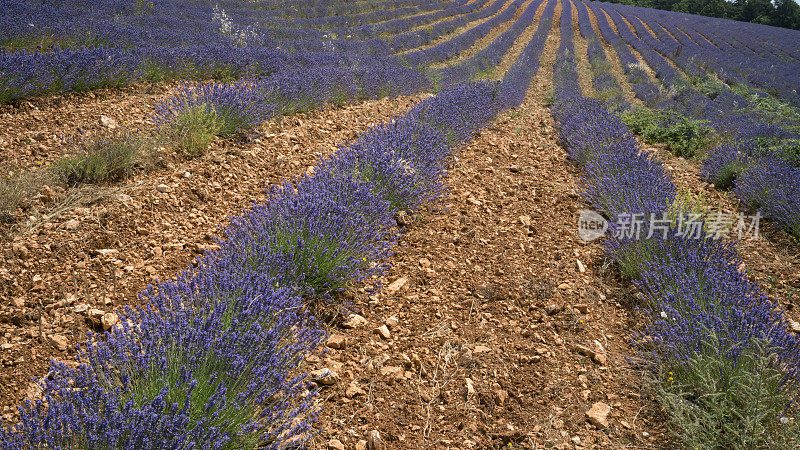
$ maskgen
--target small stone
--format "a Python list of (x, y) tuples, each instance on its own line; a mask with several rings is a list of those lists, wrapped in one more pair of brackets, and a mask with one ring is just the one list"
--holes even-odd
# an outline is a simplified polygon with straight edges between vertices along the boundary
[(72, 308), (75, 313), (82, 314), (86, 313), (88, 311), (89, 307), (86, 303), (79, 303)]
[(39, 275), (38, 274), (33, 276), (32, 281), (32, 286), (31, 290), (36, 292), (41, 291), (45, 289), (43, 278)]
[(585, 346), (578, 344), (573, 345), (573, 350), (578, 353), (585, 356), (590, 358), (594, 358), (595, 354), (595, 352), (589, 348)]
[(469, 378), (465, 378), (465, 382), (467, 394), (468, 397), (476, 395), (476, 391), (473, 384), (472, 380)]
[(405, 277), (400, 277), (394, 281), (388, 286), (386, 290), (388, 294), (393, 295), (400, 291), (401, 289), (405, 287), (409, 280)]
[(562, 283), (558, 285), (558, 289), (565, 290), (569, 289), (570, 287), (571, 286), (567, 283)]
[(368, 324), (367, 320), (362, 316), (358, 314), (351, 314), (342, 324), (342, 328), (351, 329), (355, 328)]
[(399, 320), (396, 316), (392, 316), (387, 319), (386, 318), (385, 325), (391, 330), (396, 330), (399, 324)]
[(118, 125), (117, 121), (107, 116), (103, 115), (101, 115), (99, 120), (101, 125), (107, 128), (112, 130), (117, 128), (119, 126)]
[(598, 364), (605, 365), (607, 361), (606, 353), (604, 348), (598, 340), (594, 340), (594, 354), (593, 358)]
[(170, 192), (172, 188), (168, 185), (164, 184), (159, 184), (156, 188), (156, 190), (160, 193), (166, 193)]
[(398, 227), (408, 227), (411, 223), (411, 219), (409, 215), (404, 211), (398, 211), (395, 215), (395, 217), (394, 217)]
[(581, 303), (573, 305), (573, 308), (583, 314), (587, 314), (588, 312), (588, 305), (584, 303)]
[(49, 334), (48, 338), (51, 344), (60, 351), (66, 351), (68, 347), (69, 343), (68, 339), (64, 335), (58, 334), (50, 335)]
[(508, 398), (508, 392), (502, 389), (498, 389), (494, 391), (495, 396), (498, 405), (503, 406)]
[(335, 384), (339, 381), (339, 377), (337, 373), (332, 371), (327, 368), (322, 368), (310, 372), (309, 374), (311, 381), (317, 384), (321, 385), (330, 386)]
[(356, 443), (355, 448), (357, 450), (367, 450), (367, 441), (365, 440), (360, 440)]
[(40, 198), (43, 203), (48, 204), (53, 202), (55, 198), (55, 193), (51, 187), (44, 185), (41, 189), (38, 197)]
[(404, 376), (404, 371), (402, 367), (396, 366), (384, 366), (380, 368), (380, 375), (383, 377), (398, 381), (403, 380)]
[(347, 387), (345, 391), (345, 396), (348, 398), (352, 398), (359, 395), (364, 395), (365, 391), (360, 387), (357, 381), (353, 380)]
[(577, 268), (580, 273), (585, 273), (586, 269), (584, 265), (580, 260), (576, 260), (576, 264)]
[(25, 302), (24, 298), (20, 297), (16, 297), (12, 299), (12, 301), (13, 305), (18, 308), (21, 308), (25, 306)]
[(344, 445), (340, 440), (336, 439), (331, 439), (327, 444), (327, 448), (330, 450), (345, 450), (345, 446)]
[(118, 253), (118, 249), (96, 249), (91, 251), (91, 253), (97, 256), (105, 257)]
[(382, 439), (379, 432), (377, 430), (373, 430), (368, 433), (367, 438), (367, 450), (386, 450), (386, 445)]
[(651, 436), (650, 433), (649, 433), (645, 431), (642, 432), (642, 437), (647, 438), (649, 438)]
[(589, 422), (601, 429), (605, 429), (608, 425), (608, 416), (611, 411), (611, 407), (603, 402), (598, 402), (593, 404), (589, 411), (586, 412), (586, 416)]
[(101, 319), (101, 325), (102, 323), (103, 330), (107, 331), (111, 329), (118, 321), (118, 316), (115, 314), (110, 312), (104, 314)]
[(381, 325), (381, 326), (375, 329), (375, 331), (380, 337), (384, 339), (388, 339), (391, 337), (391, 333), (386, 325)]
[(187, 179), (191, 178), (192, 176), (192, 174), (190, 172), (186, 171), (183, 173), (183, 177)]
[(326, 344), (329, 348), (336, 349), (344, 349), (346, 346), (346, 336), (338, 334), (334, 334), (329, 337)]
[(29, 255), (29, 251), (27, 247), (23, 244), (14, 244), (12, 247), (12, 252), (17, 258), (22, 259), (27, 259)]
[(64, 223), (64, 228), (71, 231), (75, 230), (80, 227), (80, 222), (75, 219), (71, 219)]
[(791, 331), (795, 332), (796, 333), (800, 333), (800, 323), (791, 319), (789, 319), (789, 324)]
[(0, 344), (0, 349), (5, 350), (10, 350), (12, 347), (13, 349), (13, 344), (7, 343), (2, 343), (4, 344)]
[(561, 311), (561, 306), (557, 304), (553, 303), (549, 304), (545, 307), (545, 312), (549, 315), (554, 315)]
[(476, 354), (487, 353), (491, 352), (491, 348), (486, 346), (480, 345), (476, 345), (473, 352)]

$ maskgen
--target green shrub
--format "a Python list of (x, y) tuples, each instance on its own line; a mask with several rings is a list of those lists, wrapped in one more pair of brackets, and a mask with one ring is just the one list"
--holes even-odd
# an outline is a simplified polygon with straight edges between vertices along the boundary
[(667, 144), (671, 152), (677, 156), (686, 157), (693, 157), (705, 152), (716, 141), (711, 129), (705, 121), (688, 118), (673, 111), (640, 107), (629, 109), (621, 114), (622, 121), (635, 133), (639, 135), (649, 144), (660, 143)]

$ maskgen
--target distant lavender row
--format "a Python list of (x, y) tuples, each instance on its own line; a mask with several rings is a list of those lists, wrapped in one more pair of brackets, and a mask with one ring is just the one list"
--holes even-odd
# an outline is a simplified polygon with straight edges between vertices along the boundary
[(623, 71), (626, 75), (636, 97), (643, 101), (647, 105), (655, 104), (661, 97), (660, 91), (653, 83), (649, 81), (649, 75), (642, 69), (639, 61), (633, 54), (626, 43), (613, 31), (603, 10), (599, 8), (597, 2), (591, 2), (589, 5), (597, 19), (599, 29), (604, 40), (610, 44), (615, 50), (623, 66)]
[(334, 157), (322, 160), (314, 172), (272, 189), (265, 204), (256, 204), (242, 216), (232, 218), (219, 249), (200, 258), (198, 267), (141, 293), (148, 307), (129, 311), (119, 327), (80, 351), (78, 368), (54, 362), (44, 387), (44, 399), (21, 408), (22, 423), (0, 430), (2, 448), (185, 448), (207, 446), (214, 448), (275, 448), (300, 447), (313, 435), (309, 431), (315, 417), (314, 392), (296, 370), (303, 357), (314, 350), (324, 336), (303, 311), (300, 294), (326, 297), (381, 270), (380, 260), (389, 255), (396, 235), (393, 218), (396, 211), (414, 208), (439, 196), (444, 188), (443, 177), (452, 152), (488, 122), (503, 107), (496, 100), (497, 84), (481, 83), (454, 87), (422, 102), (396, 120), (376, 127), (361, 136), (353, 146), (340, 149)]
[(534, 35), (522, 51), (519, 57), (511, 66), (504, 76), (499, 95), (502, 101), (510, 107), (518, 107), (523, 103), (527, 90), (538, 71), (540, 59), (549, 33), (551, 29), (554, 12), (557, 0), (548, 0), (540, 19)]
[[(635, 7), (617, 5), (617, 9), (631, 15), (635, 14), (647, 23), (655, 25), (660, 23), (674, 31), (683, 30), (671, 34), (678, 38), (685, 31), (697, 45), (684, 45), (681, 49), (681, 58), (692, 59), (701, 65), (715, 71), (723, 80), (740, 82), (744, 80), (753, 86), (765, 90), (795, 106), (800, 106), (800, 94), (797, 89), (800, 84), (800, 72), (796, 56), (800, 53), (800, 31), (768, 27), (762, 25), (674, 13), (667, 13)], [(650, 26), (658, 33), (658, 26)]]
[(595, 32), (590, 20), (588, 8), (584, 2), (575, 2), (578, 14), (578, 18), (579, 30), (582, 37), (587, 40), (587, 58), (590, 64), (592, 72), (592, 80), (593, 86), (598, 95), (602, 97), (607, 104), (614, 109), (621, 109), (627, 106), (622, 89), (616, 77), (611, 74), (610, 69), (610, 64), (599, 38)]
[[(429, 48), (415, 51), (402, 56), (402, 59), (413, 66), (417, 66), (445, 61), (456, 56), (461, 52), (467, 49), (480, 39), (486, 36), (495, 28), (501, 24), (512, 19), (517, 11), (523, 4), (525, 0), (516, 0), (504, 10), (495, 16), (476, 26), (446, 41)], [(507, 1), (497, 2), (493, 5), (495, 14)]]
[[(257, 9), (264, 10), (273, 15), (281, 15), (285, 17), (308, 18), (316, 18), (330, 16), (339, 16), (351, 14), (359, 14), (379, 10), (393, 9), (411, 6), (421, 6), (433, 3), (433, 0), (379, 0), (377, 1), (364, 1), (343, 3), (331, 2), (323, 6), (309, 6), (297, 5), (294, 1), (290, 6), (285, 2), (281, 2), (273, 8), (268, 8), (267, 2), (260, 1), (254, 2), (249, 2), (250, 6)], [(457, 3), (464, 4), (465, 0), (459, 0), (451, 3)]]
[[(257, 25), (260, 13), (245, 4), (227, 2), (224, 10), (201, 3), (188, 5), (173, 1), (160, 2), (154, 8), (138, 13), (129, 2), (117, 5), (113, 0), (99, 2), (95, 5), (77, 6), (70, 4), (58, 7), (20, 2), (12, 3), (0, 23), (0, 28), (9, 32), (5, 35), (22, 42), (44, 35), (53, 46), (35, 51), (0, 52), (0, 103), (36, 95), (127, 85), (134, 82), (180, 79), (234, 79), (246, 76), (265, 76), (282, 70), (335, 65), (364, 67), (384, 64), (383, 60), (357, 56), (364, 53), (388, 55), (392, 50), (382, 38), (365, 41), (339, 41), (318, 37), (319, 30), (308, 30), (314, 38), (309, 41), (296, 41), (300, 48), (288, 45), (282, 50), (270, 50), (272, 32)], [(457, 5), (447, 13), (474, 12), (438, 24), (431, 29), (398, 35), (391, 45), (398, 47), (420, 45), (440, 32), (445, 33), (465, 21), (492, 12), (477, 2), (467, 6)], [(324, 52), (337, 51), (323, 55), (309, 54), (308, 49)], [(20, 24), (30, 22), (33, 26), (17, 30)], [(84, 22), (64, 17), (88, 17)], [(75, 49), (61, 48), (62, 45), (80, 45)], [(115, 47), (97, 47), (107, 43), (113, 43)], [(82, 42), (94, 46), (80, 47)], [(337, 41), (343, 48), (337, 49)]]
[(442, 85), (447, 86), (463, 82), (476, 77), (480, 74), (499, 65), (503, 58), (526, 29), (533, 24), (536, 12), (541, 4), (541, 0), (535, 0), (530, 2), (526, 9), (522, 12), (514, 23), (487, 46), (479, 51), (471, 57), (459, 63), (437, 70), (437, 78), (441, 80)]
[[(307, 51), (344, 52), (349, 53), (384, 55), (408, 50), (424, 45), (473, 21), (487, 17), (495, 13), (505, 4), (507, 0), (494, 0), (490, 6), (485, 6), (491, 0), (480, 0), (467, 5), (460, 5), (435, 13), (438, 16), (425, 15), (399, 22), (389, 21), (379, 25), (326, 31), (298, 28), (270, 30), (270, 37), (279, 48)], [(414, 31), (406, 31), (412, 28), (450, 16), (457, 17)]]
[(415, 6), (399, 6), (399, 4), (393, 4), (389, 8), (357, 14), (349, 14), (310, 18), (299, 17), (281, 18), (270, 18), (262, 20), (262, 26), (274, 27), (297, 26), (322, 29), (329, 29), (359, 27), (400, 18), (444, 9), (452, 5), (453, 1), (437, 1)]

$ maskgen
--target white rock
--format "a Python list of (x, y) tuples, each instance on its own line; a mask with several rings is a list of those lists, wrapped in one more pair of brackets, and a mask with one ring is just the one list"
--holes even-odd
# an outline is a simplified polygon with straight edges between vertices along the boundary
[(470, 378), (466, 378), (465, 381), (467, 396), (472, 396), (476, 395), (476, 391), (473, 384), (472, 380)]
[(391, 335), (390, 331), (386, 325), (382, 325), (374, 330), (376, 331), (375, 332), (380, 335), (381, 338), (386, 339), (390, 339)]
[(611, 407), (603, 402), (597, 402), (592, 405), (589, 411), (586, 412), (586, 414), (588, 421), (597, 427), (601, 429), (605, 429), (608, 425), (608, 416), (611, 411)]
[(55, 346), (59, 351), (64, 351), (68, 348), (69, 342), (67, 338), (63, 335), (57, 334), (49, 335), (48, 338), (51, 344)]
[(107, 116), (103, 115), (101, 115), (99, 120), (101, 124), (105, 127), (109, 129), (115, 129), (119, 126), (118, 125), (117, 121)]
[(400, 277), (390, 284), (387, 288), (387, 293), (391, 295), (395, 294), (405, 287), (409, 280), (405, 277)]
[(392, 316), (387, 319), (386, 318), (385, 324), (391, 330), (396, 330), (399, 324), (399, 320), (396, 316)]
[(101, 323), (104, 330), (107, 331), (111, 329), (118, 321), (118, 316), (115, 314), (110, 312), (103, 315), (101, 319)]
[(352, 314), (342, 323), (342, 327), (349, 329), (355, 328), (368, 324), (367, 320), (362, 316), (358, 314)]

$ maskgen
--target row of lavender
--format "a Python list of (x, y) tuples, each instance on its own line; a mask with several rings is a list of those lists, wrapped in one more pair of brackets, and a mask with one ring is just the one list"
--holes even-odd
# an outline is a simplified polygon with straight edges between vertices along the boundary
[(621, 87), (616, 77), (612, 74), (605, 50), (591, 23), (588, 7), (582, 2), (574, 2), (577, 9), (579, 31), (582, 37), (587, 40), (587, 56), (592, 73), (592, 83), (596, 93), (596, 97), (604, 101), (612, 110), (620, 110), (628, 107)]
[[(0, 22), (0, 33), (4, 46), (23, 49), (15, 51), (0, 50), (0, 103), (36, 95), (125, 85), (136, 82), (176, 79), (233, 79), (248, 76), (267, 76), (285, 68), (296, 70), (337, 65), (341, 68), (357, 66), (362, 68), (384, 65), (392, 50), (382, 38), (368, 41), (346, 41), (351, 57), (337, 53), (315, 54), (309, 51), (324, 52), (341, 49), (321, 30), (294, 28), (291, 37), (301, 43), (306, 32), (314, 37), (304, 47), (276, 40), (288, 30), (262, 28), (263, 13), (249, 3), (242, 5), (226, 2), (227, 11), (208, 3), (161, 2), (143, 11), (139, 3), (119, 0), (99, 0), (90, 4), (68, 2), (55, 6), (43, 3), (21, 0), (8, 3)], [(477, 17), (466, 12), (488, 13), (480, 1), (467, 6), (457, 2), (437, 4), (445, 15), (459, 15), (455, 20), (438, 23), (435, 30), (420, 30), (398, 36), (398, 45), (421, 45)], [(422, 14), (398, 21), (385, 21), (372, 31), (382, 33), (397, 32), (437, 20), (443, 16)], [(38, 45), (34, 50), (26, 49)]]
[[(644, 331), (636, 341), (652, 372), (656, 395), (675, 430), (679, 446), (690, 448), (786, 448), (798, 444), (797, 397), (800, 387), (800, 341), (790, 332), (783, 312), (747, 276), (732, 244), (713, 237), (702, 224), (689, 234), (682, 218), (687, 206), (676, 200), (676, 188), (661, 162), (644, 152), (622, 122), (599, 101), (581, 96), (570, 33), (562, 33), (562, 43), (554, 70), (555, 100), (553, 115), (559, 125), (559, 136), (571, 159), (586, 172), (584, 198), (609, 220), (614, 237), (606, 238), (605, 251), (634, 282), (642, 294), (641, 309), (647, 319)], [(624, 226), (636, 217), (644, 218), (644, 228), (655, 226), (657, 231), (645, 237)]]
[(314, 392), (297, 370), (304, 357), (315, 350), (324, 335), (305, 311), (304, 298), (333, 299), (336, 291), (379, 272), (398, 235), (392, 219), (398, 210), (410, 210), (437, 198), (444, 189), (443, 177), (452, 152), (498, 113), (497, 84), (479, 83), (458, 86), (422, 102), (401, 117), (364, 133), (355, 144), (320, 162), (313, 175), (300, 177), (269, 190), (269, 200), (232, 219), (218, 250), (199, 259), (197, 268), (141, 293), (147, 307), (128, 311), (120, 327), (100, 338), (92, 335), (86, 348), (80, 351), (78, 368), (54, 363), (45, 382), (44, 399), (22, 408), (22, 422), (0, 432), (0, 445), (4, 448), (184, 448), (206, 446), (217, 448), (282, 448), (303, 445), (314, 417)]
[[(729, 188), (748, 205), (757, 209), (795, 237), (800, 236), (800, 152), (791, 150), (798, 145), (798, 113), (793, 121), (762, 110), (751, 99), (735, 93), (726, 85), (720, 82), (704, 82), (703, 87), (713, 98), (708, 97), (690, 85), (689, 80), (669, 64), (667, 58), (695, 80), (710, 80), (709, 72), (731, 83), (742, 93), (754, 92), (749, 88), (734, 83), (748, 83), (733, 75), (715, 57), (719, 52), (703, 52), (703, 47), (714, 46), (707, 41), (705, 46), (691, 39), (676, 28), (662, 27), (656, 19), (641, 15), (647, 10), (635, 10), (642, 17), (635, 17), (622, 7), (618, 17), (624, 17), (633, 25), (641, 39), (635, 36), (622, 21), (617, 24), (623, 37), (643, 55), (661, 81), (675, 94), (659, 102), (652, 102), (656, 108), (675, 111), (682, 115), (707, 121), (721, 136), (725, 143), (711, 150), (703, 165), (703, 176), (720, 188)], [(652, 36), (643, 24), (649, 22), (657, 37)], [(759, 97), (750, 97), (758, 102)]]

